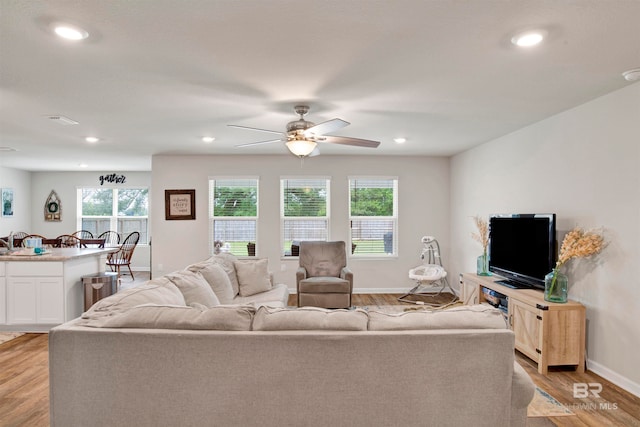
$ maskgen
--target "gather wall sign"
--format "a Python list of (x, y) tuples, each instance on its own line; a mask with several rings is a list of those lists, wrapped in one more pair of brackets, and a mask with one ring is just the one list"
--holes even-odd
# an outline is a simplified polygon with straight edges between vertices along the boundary
[(106, 183), (117, 184), (124, 184), (126, 181), (126, 177), (123, 175), (118, 174), (114, 173), (110, 173), (112, 174), (100, 175), (98, 178), (100, 185), (104, 185), (105, 181)]

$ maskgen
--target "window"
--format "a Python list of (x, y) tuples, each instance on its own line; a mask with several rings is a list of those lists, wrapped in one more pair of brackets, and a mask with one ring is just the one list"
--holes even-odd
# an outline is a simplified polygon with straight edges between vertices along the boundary
[(148, 188), (86, 188), (78, 188), (78, 229), (89, 230), (95, 237), (109, 230), (115, 231), (120, 235), (121, 241), (129, 234), (134, 231), (140, 232), (140, 244), (148, 242)]
[(282, 253), (286, 256), (297, 256), (297, 244), (301, 241), (315, 240), (326, 241), (328, 237), (329, 207), (329, 178), (287, 178), (281, 180), (281, 215)]
[(216, 178), (209, 181), (210, 203), (210, 252), (214, 253), (217, 244), (221, 246), (221, 250), (239, 256), (255, 256), (256, 252), (257, 223), (258, 219), (258, 178)]
[(349, 178), (350, 213), (351, 241), (354, 255), (376, 256), (397, 255), (396, 243), (397, 235), (397, 190), (398, 182), (396, 178)]

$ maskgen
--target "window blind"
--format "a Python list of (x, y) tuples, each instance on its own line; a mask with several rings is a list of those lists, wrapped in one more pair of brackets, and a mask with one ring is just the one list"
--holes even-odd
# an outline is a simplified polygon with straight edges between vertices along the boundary
[(228, 252), (238, 256), (255, 256), (257, 245), (258, 195), (258, 178), (218, 178), (211, 179), (209, 184), (210, 204), (210, 223), (209, 244), (211, 253), (215, 252), (217, 243), (223, 252)]
[(350, 178), (349, 183), (350, 211), (351, 242), (354, 249), (353, 254), (371, 256), (396, 255), (397, 217), (397, 178)]
[(281, 180), (281, 216), (282, 250), (285, 255), (296, 255), (295, 247), (301, 240), (328, 240), (329, 208), (329, 178), (287, 178)]

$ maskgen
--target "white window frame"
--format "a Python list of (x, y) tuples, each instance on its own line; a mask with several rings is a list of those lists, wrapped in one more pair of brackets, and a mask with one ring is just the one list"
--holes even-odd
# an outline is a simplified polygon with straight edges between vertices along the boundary
[[(398, 216), (398, 193), (399, 181), (397, 176), (348, 176), (348, 193), (349, 223), (349, 239), (352, 248), (356, 243), (355, 251), (352, 252), (351, 256), (357, 258), (373, 258), (377, 259), (384, 258), (394, 258), (398, 256), (398, 229), (399, 225)], [(393, 215), (389, 216), (354, 216), (351, 211), (352, 205), (351, 206), (352, 183), (354, 180), (359, 181), (392, 181), (393, 195)], [(354, 221), (392, 221), (391, 252), (386, 252), (386, 245), (384, 242), (385, 237), (383, 235), (383, 245), (385, 245), (385, 252), (369, 252), (363, 253), (358, 251), (357, 242), (354, 242), (353, 234), (353, 227)]]
[[(328, 241), (330, 237), (330, 206), (330, 191), (331, 178), (326, 176), (280, 176), (280, 228), (281, 256), (289, 258), (296, 257), (290, 253), (290, 246), (286, 243), (290, 241), (315, 240), (323, 240)], [(326, 205), (325, 207), (326, 215), (322, 216), (302, 216), (298, 217), (292, 216), (285, 216), (285, 185), (290, 181), (298, 181), (302, 182), (307, 181), (324, 181), (325, 185), (326, 195), (325, 199)], [(286, 223), (290, 221), (325, 221), (324, 238), (319, 237), (296, 239), (291, 239), (287, 232), (287, 228)]]
[[(150, 200), (149, 188), (144, 186), (121, 187), (95, 186), (83, 186), (77, 188), (77, 230), (82, 230), (83, 219), (109, 220), (110, 225), (108, 230), (115, 231), (119, 234), (121, 243), (129, 233), (123, 232), (118, 228), (118, 222), (120, 219), (133, 220), (146, 220), (146, 230), (140, 230), (140, 240), (138, 244), (142, 246), (148, 245), (150, 220), (148, 214), (145, 216), (122, 216), (118, 215), (118, 194), (119, 190), (143, 189), (147, 190), (147, 212), (149, 212), (149, 198)], [(113, 195), (112, 200), (112, 215), (108, 216), (84, 215), (82, 210), (83, 192), (84, 189), (88, 189), (111, 190)]]
[[(209, 230), (208, 234), (209, 248), (209, 253), (214, 254), (216, 249), (215, 246), (215, 221), (250, 221), (254, 222), (255, 235), (253, 241), (255, 244), (255, 253), (252, 257), (258, 256), (258, 252), (260, 247), (258, 240), (259, 210), (260, 186), (260, 180), (258, 176), (213, 176), (208, 179), (209, 185)], [(255, 181), (256, 195), (256, 216), (215, 216), (214, 208), (215, 186), (216, 181), (244, 181), (242, 180)], [(228, 252), (233, 253), (228, 245), (221, 248), (222, 252)], [(246, 258), (250, 255), (236, 254), (236, 256)]]

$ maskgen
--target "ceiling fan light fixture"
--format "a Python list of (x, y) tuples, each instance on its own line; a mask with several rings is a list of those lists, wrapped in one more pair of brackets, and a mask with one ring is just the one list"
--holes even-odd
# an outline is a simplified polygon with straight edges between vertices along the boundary
[(510, 41), (515, 45), (519, 47), (531, 47), (535, 46), (539, 44), (543, 41), (547, 34), (547, 32), (543, 30), (534, 30), (516, 34)]
[(289, 149), (291, 153), (299, 157), (305, 157), (312, 153), (315, 148), (316, 148), (317, 144), (316, 142), (308, 140), (291, 140), (286, 143), (287, 148)]
[(53, 25), (53, 31), (60, 37), (69, 40), (81, 40), (85, 39), (89, 36), (88, 32), (81, 28), (76, 26), (64, 23), (57, 23)]

